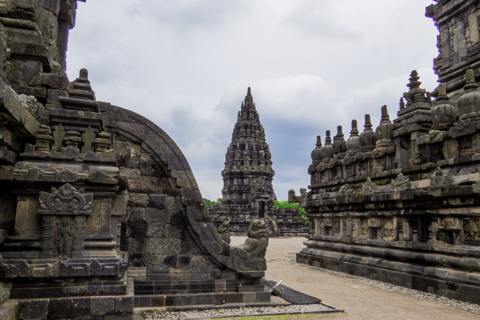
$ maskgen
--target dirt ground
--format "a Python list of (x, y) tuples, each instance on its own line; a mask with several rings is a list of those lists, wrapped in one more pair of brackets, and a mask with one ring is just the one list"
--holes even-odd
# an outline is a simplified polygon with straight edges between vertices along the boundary
[[(354, 320), (373, 319), (406, 320), (453, 320), (480, 319), (480, 315), (471, 313), (431, 302), (391, 292), (375, 287), (320, 272), (278, 262), (267, 262), (266, 279), (276, 281), (283, 280), (283, 284), (301, 292), (320, 298), (323, 303), (345, 310), (345, 313), (319, 315), (306, 318), (312, 320), (316, 319), (323, 320), (343, 319)], [(306, 238), (270, 238), (266, 256), (266, 260), (294, 260), (296, 254), (304, 247), (303, 242)], [(245, 237), (232, 237), (231, 245), (238, 245), (244, 242)], [(303, 319), (296, 316), (297, 320)]]

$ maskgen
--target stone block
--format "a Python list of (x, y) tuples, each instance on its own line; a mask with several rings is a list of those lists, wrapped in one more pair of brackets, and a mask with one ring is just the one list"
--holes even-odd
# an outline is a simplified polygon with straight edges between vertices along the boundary
[(119, 313), (129, 313), (133, 312), (134, 304), (134, 299), (133, 295), (128, 297), (119, 297), (121, 298), (116, 297), (115, 300), (115, 311)]
[(139, 179), (140, 177), (140, 170), (135, 168), (121, 168), (120, 171), (120, 176), (125, 179)]
[(65, 315), (69, 315), (70, 318), (87, 316), (91, 314), (91, 298), (63, 298), (59, 299), (51, 299), (48, 306), (48, 317), (51, 318), (63, 319)]
[(116, 299), (112, 297), (94, 297), (92, 298), (91, 309), (91, 315), (96, 316), (105, 315), (109, 314), (113, 312), (115, 308), (115, 301)]
[(20, 306), (20, 310), (19, 319), (43, 319), (47, 318), (48, 313), (48, 309), (49, 299), (35, 299), (33, 300), (25, 300), (21, 302)]
[(59, 99), (61, 97), (65, 97), (67, 96), (67, 92), (64, 90), (52, 89), (48, 89), (47, 94), (47, 103), (57, 106), (61, 106)]
[(149, 197), (149, 201), (148, 206), (153, 208), (160, 209), (165, 209), (167, 200), (167, 196), (163, 194), (150, 194)]
[(137, 206), (146, 207), (149, 203), (149, 198), (148, 194), (142, 193), (130, 193), (128, 198), (128, 202), (130, 202), (136, 205)]
[(171, 194), (172, 192), (169, 183), (168, 179), (163, 179), (152, 177), (141, 176), (140, 179), (126, 179), (128, 190), (131, 192), (137, 193), (160, 194)]
[(63, 91), (67, 89), (69, 82), (67, 77), (63, 75), (52, 74), (50, 73), (43, 73), (41, 79), (41, 84), (52, 89), (56, 89), (61, 90)]
[(151, 306), (154, 307), (161, 307), (165, 306), (165, 296), (163, 295), (152, 295), (151, 298)]

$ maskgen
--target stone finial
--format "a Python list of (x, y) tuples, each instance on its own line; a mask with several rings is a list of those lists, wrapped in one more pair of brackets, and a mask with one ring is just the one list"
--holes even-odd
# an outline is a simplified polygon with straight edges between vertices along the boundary
[(403, 97), (401, 97), (400, 100), (399, 107), (400, 105), (400, 110), (404, 109), (405, 107), (405, 101)]
[(321, 148), (322, 146), (321, 136), (319, 135), (318, 134), (317, 139), (316, 148), (312, 151), (311, 156), (311, 157), (314, 162), (318, 162), (318, 161), (322, 160)]
[(411, 73), (410, 78), (410, 83), (406, 85), (411, 89), (409, 90), (411, 90), (420, 88), (421, 82), (419, 81), (420, 77), (418, 76), (418, 72), (415, 70), (414, 69)]
[(465, 75), (466, 80), (466, 84), (464, 87), (464, 89), (465, 91), (470, 90), (474, 90), (478, 88), (478, 86), (475, 80), (474, 70), (472, 69), (468, 69), (466, 72), (466, 77)]
[(327, 130), (326, 133), (325, 145), (332, 145), (331, 133), (330, 130)]
[(372, 128), (373, 126), (371, 122), (370, 114), (366, 114), (365, 117), (365, 121), (364, 130), (360, 135), (360, 151), (363, 152), (367, 152), (371, 151), (375, 148), (376, 140), (377, 138), (375, 133)]
[(322, 145), (321, 137), (319, 134), (317, 137), (317, 141), (316, 145), (317, 147), (321, 147)]
[(342, 130), (342, 126), (337, 126), (337, 134), (334, 138), (334, 144), (333, 142), (334, 152), (336, 154), (343, 153), (347, 151), (346, 142), (344, 138), (344, 135)]
[(80, 68), (79, 74), (79, 78), (82, 79), (88, 80), (88, 70), (86, 68), (82, 68), (81, 70)]
[(355, 120), (352, 120), (352, 129), (350, 133), (351, 136), (358, 136), (359, 133), (357, 125), (357, 120), (353, 119)]
[(381, 124), (384, 123), (391, 123), (388, 112), (387, 106), (385, 104), (381, 109)]
[(457, 101), (457, 105), (459, 117), (460, 120), (465, 120), (469, 119), (473, 121), (476, 121), (480, 119), (480, 92), (477, 90), (478, 86), (475, 80), (475, 75), (473, 69), (468, 69), (466, 72), (466, 84), (464, 87), (464, 93)]
[(373, 131), (372, 127), (373, 127), (372, 123), (371, 122), (371, 118), (369, 114), (366, 114), (365, 116), (365, 120), (364, 131)]
[(381, 111), (381, 120), (379, 125), (376, 129), (377, 140), (376, 143), (376, 147), (387, 147), (392, 146), (393, 142), (392, 140), (393, 136), (392, 124), (389, 117), (388, 110), (386, 105), (383, 105)]
[(446, 84), (442, 83), (438, 86), (438, 95), (437, 102), (440, 101), (444, 101), (449, 100), (449, 98), (447, 94), (447, 89)]
[(328, 161), (327, 159), (332, 157), (334, 153), (330, 130), (327, 130), (326, 133), (325, 144), (321, 149), (321, 154), (322, 158), (324, 161)]
[(440, 84), (438, 88), (438, 97), (436, 101), (436, 105), (432, 108), (431, 115), (433, 124), (432, 129), (435, 130), (446, 130), (454, 125), (458, 114), (457, 107), (452, 104), (446, 92), (446, 84)]
[(359, 132), (357, 128), (357, 120), (352, 120), (352, 129), (350, 133), (350, 136), (347, 142), (347, 154), (350, 155), (357, 153), (360, 147), (360, 141)]

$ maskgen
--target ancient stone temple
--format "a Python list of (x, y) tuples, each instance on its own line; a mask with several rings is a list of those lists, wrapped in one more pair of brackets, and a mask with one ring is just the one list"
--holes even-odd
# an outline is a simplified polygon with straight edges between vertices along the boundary
[(311, 176), (310, 192), (302, 198), (311, 221), (306, 249), (297, 255), (298, 262), (340, 271), (474, 303), (480, 303), (480, 220), (478, 214), (480, 210), (480, 92), (478, 83), (480, 79), (479, 2), (471, 0), (441, 0), (427, 8), (427, 16), (432, 17), (440, 31), (438, 46), (441, 55), (435, 61), (435, 68), (441, 83), (435, 92), (430, 93), (421, 88), (420, 78), (416, 71), (412, 72), (407, 92), (402, 96), (396, 120), (391, 121), (386, 105), (381, 110), (381, 121), (374, 132), (369, 114), (365, 116), (364, 131), (359, 135), (356, 119), (352, 121), (350, 137), (345, 140), (340, 126), (333, 143), (328, 130), (324, 146), (318, 143), (312, 154), (312, 163), (308, 170)]
[(248, 88), (247, 95), (242, 103), (232, 135), (232, 141), (226, 152), (225, 168), (222, 172), (224, 186), (222, 190), (223, 199), (222, 204), (208, 207), (208, 211), (214, 222), (218, 226), (228, 219), (230, 225), (230, 233), (237, 235), (246, 235), (249, 221), (254, 218), (266, 219), (271, 236), (292, 236), (303, 235), (304, 222), (298, 209), (276, 209), (274, 205), (275, 195), (272, 182), (275, 173), (272, 167), (271, 153), (265, 137), (265, 131), (261, 123), (251, 92), (251, 88)]
[(69, 29), (74, 28), (77, 0), (9, 0), (0, 2), (0, 301), (0, 318), (9, 319), (132, 319), (133, 307), (177, 306), (270, 301), (270, 292), (264, 292), (260, 281), (266, 268), (264, 254), (269, 241), (264, 220), (250, 220), (246, 245), (231, 248), (218, 233), (208, 217), (194, 175), (180, 149), (164, 131), (147, 119), (129, 110), (96, 100), (86, 69), (82, 69), (77, 79), (70, 83), (65, 73), (66, 50)]

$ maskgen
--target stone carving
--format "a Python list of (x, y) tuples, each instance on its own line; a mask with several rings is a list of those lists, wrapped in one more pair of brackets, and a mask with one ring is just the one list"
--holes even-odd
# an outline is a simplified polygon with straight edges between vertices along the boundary
[(368, 227), (373, 228), (380, 228), (381, 226), (382, 220), (379, 218), (368, 218)]
[(443, 170), (439, 167), (437, 167), (431, 177), (430, 180), (431, 187), (447, 186), (451, 184), (452, 183), (452, 179), (449, 177), (445, 176)]
[(462, 225), (461, 219), (452, 217), (448, 217), (444, 218), (438, 218), (430, 223), (428, 230), (429, 231), (428, 236), (433, 242), (438, 242), (454, 244), (462, 244), (465, 238), (465, 235), (463, 230)]
[(409, 178), (400, 173), (392, 182), (391, 184), (393, 188), (394, 191), (399, 192), (397, 191), (402, 191), (410, 188), (411, 184)]
[(252, 219), (249, 225), (248, 232), (248, 237), (243, 245), (232, 247), (232, 260), (237, 270), (247, 271), (256, 270), (266, 270), (266, 264), (265, 255), (268, 244), (268, 236), (264, 219)]
[(339, 194), (342, 196), (350, 196), (353, 192), (354, 190), (351, 185), (342, 185), (339, 190)]
[(375, 193), (377, 186), (371, 179), (370, 177), (367, 177), (366, 181), (362, 186), (362, 193), (365, 195), (371, 195)]
[(83, 189), (78, 189), (67, 183), (58, 189), (52, 188), (52, 193), (40, 192), (39, 195), (39, 214), (44, 214), (51, 213), (59, 215), (79, 215), (90, 214), (92, 208), (93, 198), (93, 193), (86, 194)]
[(464, 224), (465, 240), (468, 241), (480, 241), (480, 234), (479, 221), (477, 220), (464, 220)]
[(230, 236), (230, 230), (229, 232), (230, 225), (228, 221), (225, 221), (217, 230), (219, 234), (220, 234), (222, 238), (226, 243), (230, 244), (231, 241)]
[(394, 240), (396, 236), (395, 234), (393, 220), (391, 219), (389, 219), (385, 221), (383, 227), (384, 237), (388, 240)]
[(62, 221), (57, 221), (55, 231), (56, 232), (55, 237), (55, 243), (56, 253), (54, 250), (54, 257), (58, 257), (62, 259), (68, 258), (66, 257), (71, 255), (70, 244), (72, 239), (74, 235), (74, 231), (72, 227), (69, 222), (68, 218), (65, 217), (60, 220)]

